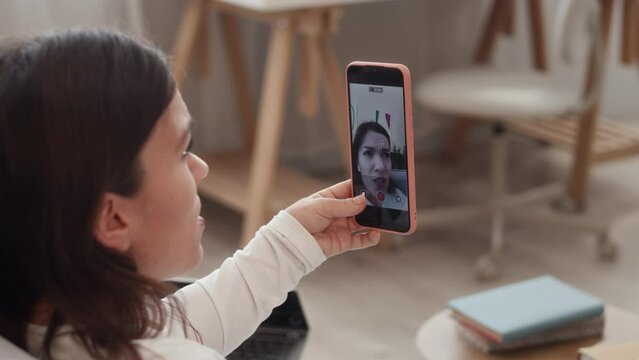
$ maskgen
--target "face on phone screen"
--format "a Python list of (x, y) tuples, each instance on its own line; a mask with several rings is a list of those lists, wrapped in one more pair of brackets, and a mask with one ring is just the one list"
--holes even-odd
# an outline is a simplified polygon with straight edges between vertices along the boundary
[[(353, 71), (349, 70), (349, 97), (353, 184), (355, 195), (365, 193), (368, 205), (364, 212), (356, 217), (359, 223), (366, 226), (402, 232), (409, 229), (409, 209), (406, 134), (404, 100), (404, 90), (401, 71), (394, 69), (371, 71)], [(392, 74), (394, 70), (399, 74), (399, 78)], [(387, 76), (387, 71), (392, 73)]]

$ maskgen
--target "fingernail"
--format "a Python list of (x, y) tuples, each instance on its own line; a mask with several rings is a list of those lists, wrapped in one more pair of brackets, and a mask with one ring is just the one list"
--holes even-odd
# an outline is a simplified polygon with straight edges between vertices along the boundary
[(356, 203), (359, 204), (363, 204), (365, 201), (365, 194), (361, 193), (363, 194), (360, 194), (360, 195), (356, 197)]

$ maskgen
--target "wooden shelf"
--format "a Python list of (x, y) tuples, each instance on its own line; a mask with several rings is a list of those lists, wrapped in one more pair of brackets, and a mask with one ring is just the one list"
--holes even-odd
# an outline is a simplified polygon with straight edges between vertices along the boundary
[[(602, 119), (597, 122), (597, 128), (593, 148), (592, 161), (597, 162), (607, 161), (635, 154), (639, 154), (639, 131), (637, 128), (618, 122)], [(508, 123), (508, 128), (515, 133), (522, 134), (537, 140), (548, 142), (568, 150), (573, 150), (577, 136), (579, 118), (575, 117), (571, 118), (557, 119), (553, 118), (530, 121), (514, 122)]]
[[(202, 156), (210, 168), (210, 175), (199, 184), (199, 191), (202, 196), (217, 201), (242, 214), (247, 211), (248, 202), (248, 187), (251, 164), (249, 155), (242, 152), (230, 152), (226, 153), (215, 153)], [(326, 182), (313, 178), (302, 173), (286, 167), (280, 166), (276, 173), (275, 186), (270, 197), (270, 210), (274, 214), (303, 197), (310, 195), (330, 185)]]

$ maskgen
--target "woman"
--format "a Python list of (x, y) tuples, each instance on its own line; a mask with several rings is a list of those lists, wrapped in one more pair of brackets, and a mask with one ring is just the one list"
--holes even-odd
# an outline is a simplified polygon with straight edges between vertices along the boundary
[(365, 122), (358, 126), (353, 142), (353, 168), (357, 170), (354, 175), (355, 190), (366, 195), (369, 205), (407, 211), (408, 207), (407, 197), (396, 185), (391, 178), (392, 166), (391, 160), (390, 137), (387, 131), (379, 124), (375, 122)]
[(300, 279), (330, 256), (378, 243), (379, 232), (351, 235), (360, 230), (351, 218), (366, 206), (363, 197), (349, 198), (350, 184), (346, 181), (295, 203), (259, 230), (248, 246), (225, 261), (219, 270), (174, 294), (161, 282), (196, 265), (203, 255), (200, 240), (204, 227), (195, 185), (208, 175), (208, 166), (190, 151), (191, 123), (190, 115), (170, 74), (165, 55), (148, 45), (140, 44), (119, 33), (103, 31), (72, 31), (35, 38), (8, 46), (0, 52), (0, 275), (5, 292), (0, 297), (0, 335), (42, 359), (219, 359), (237, 347), (284, 298)]

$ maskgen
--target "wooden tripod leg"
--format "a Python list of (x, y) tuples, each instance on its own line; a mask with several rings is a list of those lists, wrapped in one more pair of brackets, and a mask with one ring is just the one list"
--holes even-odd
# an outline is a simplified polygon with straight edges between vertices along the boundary
[(193, 52), (193, 48), (200, 28), (202, 26), (202, 15), (205, 11), (206, 7), (206, 0), (190, 0), (185, 7), (179, 27), (173, 51), (172, 68), (172, 72), (178, 86), (181, 87), (186, 77), (188, 65)]
[(255, 232), (267, 219), (271, 210), (269, 205), (270, 193), (273, 188), (283, 127), (284, 114), (292, 48), (293, 32), (289, 20), (281, 20), (272, 26), (271, 38), (266, 63), (260, 103), (255, 144), (254, 144), (249, 183), (248, 195), (249, 203), (245, 215), (241, 239), (242, 245), (246, 245), (252, 238)]

